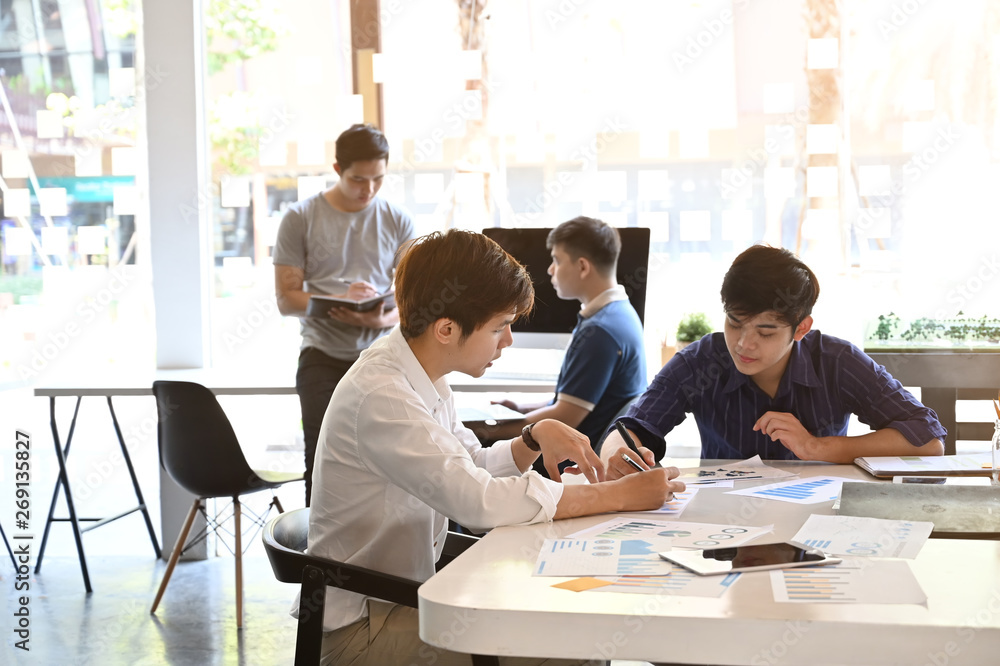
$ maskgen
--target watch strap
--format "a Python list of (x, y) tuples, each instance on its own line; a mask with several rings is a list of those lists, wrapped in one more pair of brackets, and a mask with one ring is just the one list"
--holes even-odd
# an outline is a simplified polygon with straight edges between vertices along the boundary
[(540, 452), (540, 445), (534, 438), (532, 435), (532, 430), (536, 423), (531, 423), (523, 427), (521, 434), (522, 440), (529, 449), (536, 452)]

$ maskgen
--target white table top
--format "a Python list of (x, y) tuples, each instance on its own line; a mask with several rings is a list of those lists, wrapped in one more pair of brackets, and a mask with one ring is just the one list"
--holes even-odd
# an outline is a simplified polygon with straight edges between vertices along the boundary
[(41, 397), (84, 396), (141, 396), (152, 395), (152, 383), (157, 380), (197, 382), (209, 388), (218, 395), (228, 395), (295, 394), (295, 373), (293, 368), (283, 375), (267, 374), (252, 370), (211, 369), (199, 368), (143, 371), (128, 373), (56, 379), (34, 388), (34, 395)]
[[(658, 595), (565, 591), (551, 586), (566, 579), (530, 576), (543, 538), (557, 538), (613, 517), (602, 515), (528, 526), (498, 528), (419, 588), (420, 633), (423, 640), (458, 652), (547, 657), (633, 659), (698, 664), (995, 664), (1000, 660), (1000, 541), (931, 539), (909, 565), (928, 598), (927, 605), (802, 604), (773, 602), (768, 571), (746, 574), (720, 599)], [(701, 489), (680, 518), (634, 514), (664, 520), (776, 526), (772, 541), (789, 539), (811, 513), (832, 514), (832, 502), (803, 505), (724, 494), (726, 489)], [(852, 465), (791, 463), (803, 477), (826, 474), (868, 480), (872, 477)]]
[[(40, 397), (86, 396), (139, 396), (152, 395), (152, 382), (158, 380), (191, 381), (199, 383), (211, 389), (217, 395), (295, 395), (295, 374), (294, 367), (284, 374), (264, 373), (254, 370), (210, 369), (196, 369), (155, 370), (125, 374), (56, 379), (34, 388), (34, 395)], [(533, 393), (537, 392), (550, 393), (555, 390), (555, 382), (532, 380), (475, 378), (459, 373), (451, 373), (447, 378), (453, 391), (462, 392)]]

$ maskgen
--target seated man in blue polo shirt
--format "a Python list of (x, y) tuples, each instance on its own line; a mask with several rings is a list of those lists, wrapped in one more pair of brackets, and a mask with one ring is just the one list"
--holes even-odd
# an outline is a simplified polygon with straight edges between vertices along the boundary
[[(548, 273), (559, 298), (580, 300), (582, 308), (561, 368), (554, 398), (534, 404), (519, 404), (506, 399), (500, 403), (524, 414), (524, 420), (503, 423), (477, 432), (482, 437), (502, 439), (516, 436), (527, 426), (546, 418), (555, 419), (573, 427), (589, 438), (592, 446), (596, 448), (610, 420), (628, 401), (642, 393), (647, 387), (642, 325), (622, 286), (616, 282), (616, 268), (621, 246), (619, 234), (614, 228), (599, 220), (581, 216), (560, 224), (550, 232), (546, 243), (552, 258)], [(544, 462), (540, 458), (534, 466), (538, 472), (545, 474)]]
[[(701, 434), (702, 459), (745, 459), (758, 454), (764, 459), (796, 459), (848, 463), (860, 456), (942, 455), (946, 432), (934, 412), (921, 404), (882, 367), (849, 342), (813, 330), (811, 312), (820, 291), (817, 277), (803, 262), (787, 250), (757, 244), (740, 253), (724, 277), (721, 294), (726, 315), (725, 332), (710, 334), (676, 354), (621, 421), (646, 450), (639, 448), (648, 466), (665, 457), (665, 435), (692, 413)], [(635, 471), (621, 459), (624, 443), (617, 432), (610, 433), (601, 452), (611, 478)], [(851, 413), (875, 432), (858, 436), (845, 436)]]

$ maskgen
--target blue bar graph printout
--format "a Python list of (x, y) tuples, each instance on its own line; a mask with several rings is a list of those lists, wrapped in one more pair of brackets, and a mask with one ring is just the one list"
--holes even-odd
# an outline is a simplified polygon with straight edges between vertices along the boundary
[(731, 494), (758, 497), (802, 504), (809, 504), (835, 500), (839, 496), (841, 487), (845, 479), (838, 477), (817, 477), (806, 480), (787, 481), (738, 490), (726, 494)]

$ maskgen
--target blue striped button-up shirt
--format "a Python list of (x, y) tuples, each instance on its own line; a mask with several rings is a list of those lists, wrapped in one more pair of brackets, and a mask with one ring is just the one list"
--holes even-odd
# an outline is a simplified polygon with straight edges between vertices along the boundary
[(774, 398), (770, 397), (747, 376), (737, 370), (728, 352), (723, 333), (712, 333), (676, 354), (664, 367), (622, 421), (661, 459), (665, 452), (665, 435), (692, 413), (701, 434), (702, 458), (743, 459), (759, 454), (762, 459), (796, 459), (795, 455), (778, 441), (752, 429), (755, 422), (767, 411), (792, 413), (812, 435), (821, 437), (846, 435), (850, 414), (856, 414), (861, 422), (875, 430), (893, 428), (901, 432), (912, 445), (920, 446), (936, 438), (944, 440), (946, 432), (934, 412), (921, 404), (880, 365), (851, 343), (813, 330), (793, 345), (789, 362)]

